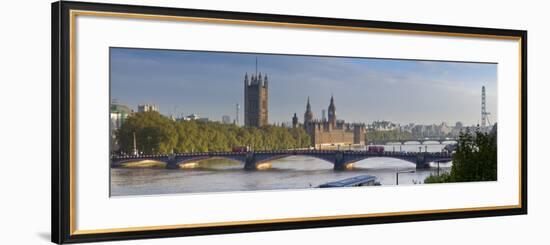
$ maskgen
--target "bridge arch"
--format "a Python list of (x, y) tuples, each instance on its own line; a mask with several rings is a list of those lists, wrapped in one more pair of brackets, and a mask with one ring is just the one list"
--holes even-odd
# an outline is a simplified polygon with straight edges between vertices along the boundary
[(440, 144), (442, 143), (438, 140), (426, 140), (421, 143), (424, 145), (433, 145)]
[(376, 156), (360, 159), (352, 163), (354, 168), (360, 169), (379, 170), (401, 170), (406, 169), (417, 168), (418, 164), (414, 161), (410, 160), (395, 158), (396, 157)]
[(177, 165), (194, 162), (200, 162), (208, 160), (214, 160), (219, 159), (228, 160), (232, 162), (237, 162), (243, 164), (245, 163), (244, 159), (239, 159), (231, 157), (223, 156), (199, 156), (201, 157), (196, 157), (181, 159), (176, 159), (173, 164)]
[(127, 164), (130, 163), (136, 163), (149, 161), (153, 162), (157, 162), (165, 164), (166, 167), (169, 164), (167, 160), (163, 159), (153, 158), (126, 158), (128, 159), (112, 160), (111, 162), (111, 166), (114, 167), (123, 167)]
[(403, 141), (402, 145), (403, 144), (404, 145), (409, 145), (422, 144), (422, 142), (417, 140), (406, 140), (408, 141)]
[(305, 157), (313, 159), (321, 160), (322, 162), (327, 163), (331, 165), (334, 165), (334, 157), (328, 156), (325, 157), (312, 154), (283, 154), (285, 155), (280, 155), (267, 158), (263, 158), (256, 161), (258, 163), (264, 163), (282, 159), (294, 157)]
[(367, 155), (352, 157), (345, 157), (347, 158), (345, 162), (347, 164), (351, 164), (356, 163), (363, 160), (369, 159), (380, 158), (384, 158), (401, 160), (406, 162), (411, 163), (416, 165), (416, 156), (410, 155), (412, 156), (404, 157), (388, 154), (383, 154), (381, 155)]
[[(203, 156), (201, 157), (192, 158), (186, 159), (178, 159), (171, 164), (168, 168), (175, 169), (179, 168), (180, 169), (192, 169), (196, 168), (215, 169), (222, 169), (238, 167), (238, 168), (242, 168), (246, 165), (244, 160), (242, 160), (229, 157), (219, 156)], [(225, 160), (222, 162), (213, 162), (209, 160)]]

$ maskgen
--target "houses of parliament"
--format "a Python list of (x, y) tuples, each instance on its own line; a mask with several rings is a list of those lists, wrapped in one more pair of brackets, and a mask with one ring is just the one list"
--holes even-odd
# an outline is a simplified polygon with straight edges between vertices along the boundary
[[(304, 121), (303, 126), (305, 130), (310, 136), (312, 142), (310, 143), (316, 148), (320, 148), (325, 145), (361, 145), (365, 144), (366, 136), (366, 128), (364, 124), (354, 123), (347, 123), (343, 120), (337, 120), (336, 113), (336, 109), (333, 96), (331, 96), (327, 112), (328, 112), (328, 120), (323, 117), (321, 120), (315, 119), (312, 112), (310, 102), (308, 96), (306, 110), (304, 114)], [(293, 127), (299, 127), (299, 121), (296, 112), (292, 119)]]
[[(303, 126), (305, 130), (310, 136), (312, 146), (319, 148), (325, 145), (361, 145), (365, 144), (366, 136), (366, 128), (364, 124), (352, 123), (354, 124), (347, 123), (343, 120), (337, 120), (336, 115), (336, 109), (333, 96), (331, 96), (328, 111), (328, 121), (323, 117), (321, 120), (315, 119), (312, 112), (310, 102), (308, 96), (306, 110), (304, 114), (304, 121), (301, 126), (295, 112), (292, 121), (293, 128)], [(266, 73), (264, 76), (260, 73), (251, 75), (249, 80), (248, 74), (245, 74), (244, 83), (244, 114), (245, 126), (250, 127), (260, 127), (268, 125), (268, 78)]]

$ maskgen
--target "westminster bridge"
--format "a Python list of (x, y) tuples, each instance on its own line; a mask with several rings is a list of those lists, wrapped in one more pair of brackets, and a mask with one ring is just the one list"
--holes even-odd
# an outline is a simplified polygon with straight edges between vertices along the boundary
[(398, 159), (410, 162), (416, 165), (417, 169), (429, 168), (431, 162), (450, 162), (452, 159), (452, 153), (439, 152), (435, 153), (425, 152), (382, 152), (329, 150), (276, 150), (272, 151), (258, 151), (236, 152), (221, 152), (187, 153), (166, 154), (152, 155), (122, 156), (111, 156), (111, 167), (122, 167), (124, 163), (148, 160), (158, 161), (166, 163), (166, 168), (174, 169), (178, 168), (182, 164), (191, 163), (207, 159), (218, 158), (229, 159), (243, 163), (246, 170), (256, 170), (259, 164), (265, 163), (290, 156), (305, 156), (312, 157), (324, 160), (333, 164), (335, 170), (344, 170), (349, 165), (361, 160), (369, 158), (381, 157)]

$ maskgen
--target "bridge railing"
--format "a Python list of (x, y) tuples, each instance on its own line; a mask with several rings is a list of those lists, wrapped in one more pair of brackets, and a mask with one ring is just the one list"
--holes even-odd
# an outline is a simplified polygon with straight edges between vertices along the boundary
[(434, 152), (430, 153), (422, 152), (409, 152), (395, 151), (373, 152), (365, 150), (356, 151), (352, 150), (278, 150), (274, 151), (260, 151), (238, 152), (201, 152), (187, 153), (165, 154), (132, 155), (125, 155), (121, 156), (113, 155), (110, 158), (114, 160), (127, 159), (144, 159), (148, 158), (152, 159), (170, 157), (182, 157), (205, 156), (231, 156), (251, 154), (283, 154), (287, 155), (306, 154), (310, 155), (317, 154), (334, 154), (339, 153), (358, 155), (387, 156), (409, 156), (421, 154), (433, 156), (448, 157), (452, 157), (453, 153), (439, 152)]

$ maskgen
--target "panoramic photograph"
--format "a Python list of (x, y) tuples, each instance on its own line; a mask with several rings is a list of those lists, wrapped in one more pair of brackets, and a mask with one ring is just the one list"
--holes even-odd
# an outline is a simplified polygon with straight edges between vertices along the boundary
[(461, 61), (442, 61), (275, 54), (126, 48), (111, 47), (110, 52), (110, 196), (119, 196), (226, 192), (338, 188), (372, 188), (386, 186), (497, 181), (497, 64)]

